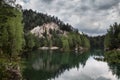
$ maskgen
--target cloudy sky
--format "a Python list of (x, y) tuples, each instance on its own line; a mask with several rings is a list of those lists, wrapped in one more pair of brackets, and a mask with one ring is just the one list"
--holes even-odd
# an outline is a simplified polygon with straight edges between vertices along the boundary
[(106, 33), (106, 31), (109, 27), (109, 25), (115, 23), (113, 22), (117, 22), (120, 23), (120, 0), (17, 0), (17, 4), (18, 3), (22, 5), (24, 9), (31, 9), (35, 10), (39, 12), (46, 13), (50, 15), (54, 15), (58, 17), (60, 19), (66, 23), (67, 23), (71, 24), (74, 28), (78, 28), (80, 32), (84, 32), (90, 35), (101, 35)]

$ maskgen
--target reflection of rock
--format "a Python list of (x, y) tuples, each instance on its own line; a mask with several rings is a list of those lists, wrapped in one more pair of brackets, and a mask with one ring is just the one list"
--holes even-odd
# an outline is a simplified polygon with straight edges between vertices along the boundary
[[(34, 56), (32, 59), (30, 56), (31, 61), (32, 60), (25, 70), (24, 71), (25, 78), (26, 76), (29, 77), (30, 80), (46, 80), (52, 78), (54, 78), (60, 75), (65, 71), (70, 69), (74, 67), (77, 67), (78, 69), (80, 63), (82, 67), (83, 66), (85, 65), (87, 60), (89, 56), (89, 54), (87, 53), (81, 55), (77, 55), (72, 53), (69, 53), (53, 51), (50, 54), (49, 50), (48, 52), (43, 50), (41, 51), (36, 54), (38, 56)], [(34, 76), (29, 76), (29, 75), (33, 75)], [(35, 54), (37, 52), (36, 50)], [(34, 54), (33, 52), (32, 54)], [(30, 66), (31, 65), (33, 66)]]
[(85, 48), (80, 46), (78, 48), (76, 45), (75, 52), (78, 53), (78, 52), (82, 53), (89, 50), (87, 49), (89, 48)]
[(49, 58), (47, 61), (43, 61), (40, 57), (39, 59), (35, 61), (32, 65), (33, 69), (39, 71), (39, 70), (52, 71), (58, 69), (60, 67), (56, 64), (57, 65), (51, 65), (51, 60)]
[(33, 66), (32, 64), (33, 69), (38, 70), (43, 69), (44, 63), (43, 65), (43, 60), (39, 58), (36, 62), (34, 62)]
[(98, 61), (105, 61), (105, 58), (102, 56), (94, 56), (93, 58)]

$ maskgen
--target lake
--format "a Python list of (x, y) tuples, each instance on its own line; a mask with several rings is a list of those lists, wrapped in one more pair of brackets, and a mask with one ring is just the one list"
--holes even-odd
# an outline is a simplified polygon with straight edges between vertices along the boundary
[(23, 63), (23, 64), (25, 67), (23, 70), (23, 77), (28, 80), (120, 80), (120, 64), (118, 63), (110, 63), (104, 60), (104, 52), (101, 50), (93, 50), (88, 52), (82, 53), (69, 52), (53, 51), (42, 51), (38, 50), (36, 51), (30, 52), (28, 56), (25, 56), (28, 58), (24, 58)]

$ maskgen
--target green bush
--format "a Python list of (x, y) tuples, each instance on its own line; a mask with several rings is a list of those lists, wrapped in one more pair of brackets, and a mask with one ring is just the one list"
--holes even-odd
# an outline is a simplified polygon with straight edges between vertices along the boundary
[(112, 50), (112, 51), (105, 52), (105, 57), (108, 62), (115, 62), (120, 63), (120, 51), (116, 50)]

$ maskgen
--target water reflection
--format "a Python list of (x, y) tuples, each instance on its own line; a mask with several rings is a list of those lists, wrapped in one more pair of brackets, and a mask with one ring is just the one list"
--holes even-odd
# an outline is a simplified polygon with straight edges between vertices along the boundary
[(114, 52), (107, 53), (105, 54), (105, 58), (108, 64), (110, 70), (112, 71), (113, 75), (114, 75), (118, 78), (120, 78), (120, 53), (119, 52), (117, 53), (113, 51)]
[(54, 80), (116, 80), (118, 79), (114, 76), (113, 76), (111, 71), (109, 71), (109, 66), (108, 68), (107, 63), (103, 62), (99, 62), (95, 60), (91, 57), (90, 57), (86, 63), (86, 65), (83, 69), (83, 67), (79, 67), (79, 69), (75, 68), (73, 68), (70, 70), (69, 71), (67, 70), (61, 75), (60, 76), (55, 78), (56, 79), (51, 79)]
[[(58, 51), (48, 52), (50, 51), (36, 51), (29, 54), (31, 54), (26, 61), (25, 66), (26, 64), (26, 68), (23, 71), (24, 77), (28, 80), (119, 80), (116, 76), (112, 74), (113, 71), (111, 72), (109, 68), (110, 64), (109, 65), (105, 62), (98, 60), (96, 60), (96, 56), (97, 58), (105, 55), (102, 54), (104, 53), (99, 50), (96, 51), (88, 52), (81, 54), (75, 53), (73, 52), (65, 53)], [(112, 67), (111, 70), (117, 69)]]

